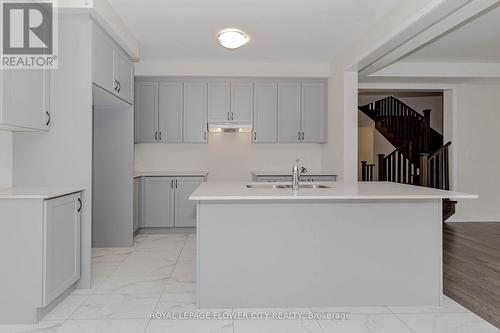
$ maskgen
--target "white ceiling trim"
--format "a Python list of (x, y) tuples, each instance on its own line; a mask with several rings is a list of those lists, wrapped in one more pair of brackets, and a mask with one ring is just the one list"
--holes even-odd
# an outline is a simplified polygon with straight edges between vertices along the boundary
[(309, 77), (326, 78), (330, 76), (330, 63), (269, 63), (247, 62), (174, 62), (150, 61), (141, 61), (135, 64), (135, 74), (138, 76), (223, 76), (262, 77)]
[(483, 78), (500, 77), (500, 63), (434, 63), (422, 63), (398, 62), (382, 69), (379, 71), (370, 75), (370, 77), (439, 77), (448, 78), (452, 77), (463, 78)]
[[(418, 22), (414, 25), (409, 27), (396, 38), (392, 43), (393, 44), (404, 36), (409, 36), (413, 31), (413, 35), (405, 40), (400, 45), (390, 49), (391, 42), (382, 47), (370, 57), (374, 60), (365, 66), (360, 72), (360, 77), (366, 77), (373, 73), (377, 72), (423, 46), (433, 41), (471, 19), (493, 8), (499, 4), (500, 0), (443, 0), (440, 4), (430, 11)], [(384, 50), (388, 51), (377, 59), (373, 59), (377, 54), (381, 54)], [(365, 63), (370, 60), (368, 58)]]
[(92, 0), (55, 0), (54, 3), (62, 12), (89, 12), (92, 18), (100, 24), (123, 49), (133, 60), (139, 60), (139, 43), (136, 38), (128, 28), (121, 18), (117, 14), (108, 2), (107, 0), (100, 0), (96, 1)]

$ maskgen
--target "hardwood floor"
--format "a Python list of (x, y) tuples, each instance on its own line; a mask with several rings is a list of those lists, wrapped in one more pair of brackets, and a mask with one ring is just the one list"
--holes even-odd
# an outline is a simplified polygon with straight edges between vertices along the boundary
[(500, 329), (500, 223), (445, 223), (443, 235), (444, 247), (443, 259), (444, 265), (443, 269), (444, 277), (444, 294), (451, 298)]

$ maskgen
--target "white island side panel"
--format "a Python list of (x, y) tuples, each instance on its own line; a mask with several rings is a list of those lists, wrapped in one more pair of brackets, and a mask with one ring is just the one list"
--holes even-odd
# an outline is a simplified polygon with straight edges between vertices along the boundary
[(198, 305), (203, 308), (246, 307), (358, 306), (370, 306), (389, 305), (410, 306), (439, 305), (442, 288), (442, 243), (441, 200), (377, 200), (351, 201), (347, 200), (326, 202), (268, 201), (205, 201), (198, 204), (197, 238), (198, 244)]

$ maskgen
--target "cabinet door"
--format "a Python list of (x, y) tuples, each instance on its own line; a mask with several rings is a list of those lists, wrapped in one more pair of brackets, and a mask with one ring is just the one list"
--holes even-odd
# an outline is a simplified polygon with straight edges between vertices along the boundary
[(140, 82), (136, 82), (135, 87), (135, 143), (155, 142), (157, 141), (158, 133), (157, 125), (158, 113), (158, 82), (146, 82), (142, 81)]
[(255, 83), (254, 88), (254, 135), (253, 142), (274, 143), (277, 141), (277, 88), (276, 83)]
[(204, 82), (185, 82), (184, 86), (183, 103), (184, 107), (183, 116), (183, 141), (187, 143), (202, 143), (207, 142), (207, 84)]
[(134, 177), (133, 187), (134, 185), (133, 192), (134, 190), (133, 197), (133, 228), (134, 232), (139, 229), (139, 225), (140, 225), (139, 221), (140, 213), (139, 209), (140, 205), (139, 203), (140, 187), (140, 178), (136, 177), (135, 179)]
[(158, 138), (160, 142), (182, 142), (182, 132), (183, 88), (182, 82), (160, 82), (159, 84), (158, 125), (159, 123), (158, 130), (159, 131)]
[(301, 91), (301, 84), (298, 82), (292, 82), (288, 83), (278, 83), (278, 142), (283, 143), (291, 143), (300, 142), (300, 129), (301, 131), (300, 122), (301, 118), (300, 111), (301, 105), (300, 101)]
[(302, 131), (302, 142), (315, 143), (322, 143), (326, 142), (326, 106), (327, 104), (326, 83), (322, 82), (316, 82), (312, 83), (306, 82), (302, 82), (302, 111), (301, 115)]
[(81, 201), (80, 194), (73, 194), (45, 201), (45, 212), (43, 232), (43, 306), (47, 305), (51, 302), (77, 281), (80, 279), (80, 221)]
[(114, 44), (105, 32), (95, 24), (93, 25), (92, 56), (92, 63), (93, 78), (92, 76), (93, 83), (114, 94), (115, 93), (114, 76)]
[(246, 122), (251, 123), (253, 120), (253, 82), (232, 82), (231, 85), (231, 107), (230, 111), (231, 113), (231, 121), (238, 122)]
[(203, 182), (203, 178), (197, 177), (184, 177), (180, 178), (176, 178), (175, 183), (175, 227), (196, 227), (196, 201), (190, 201), (189, 197), (198, 186)]
[(115, 56), (114, 76), (117, 87), (115, 94), (122, 99), (128, 103), (132, 104), (133, 98), (133, 94), (132, 90), (133, 84), (133, 65), (125, 54), (120, 50), (115, 48), (114, 52)]
[(226, 122), (230, 121), (230, 84), (227, 82), (208, 82), (208, 122)]
[(50, 70), (24, 70), (2, 69), (1, 72), (1, 117), (0, 121), (2, 125), (37, 130), (48, 130), (50, 126)]
[(143, 179), (145, 183), (144, 190), (144, 215), (145, 219), (144, 224), (145, 227), (174, 227), (173, 203), (174, 187), (173, 189), (174, 179), (171, 177), (147, 177)]

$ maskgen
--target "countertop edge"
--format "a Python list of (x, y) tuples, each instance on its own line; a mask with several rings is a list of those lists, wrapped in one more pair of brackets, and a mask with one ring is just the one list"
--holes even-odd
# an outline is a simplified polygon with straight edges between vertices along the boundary
[[(69, 189), (49, 189), (51, 188), (43, 189), (17, 188), (10, 188), (6, 189), (0, 189), (0, 200), (17, 199), (35, 199), (46, 200), (53, 199), (59, 197), (85, 191), (86, 190), (81, 188)], [(7, 191), (12, 189), (12, 192), (8, 193), (2, 193), (2, 191)], [(16, 191), (20, 191), (17, 194)]]
[(315, 201), (350, 200), (350, 201), (357, 200), (427, 200), (450, 199), (478, 199), (479, 195), (452, 195), (448, 196), (438, 195), (415, 195), (411, 196), (395, 195), (351, 195), (339, 195), (337, 196), (190, 196), (188, 200), (195, 201), (265, 201), (269, 200), (276, 201), (289, 200), (298, 201), (302, 200)]

